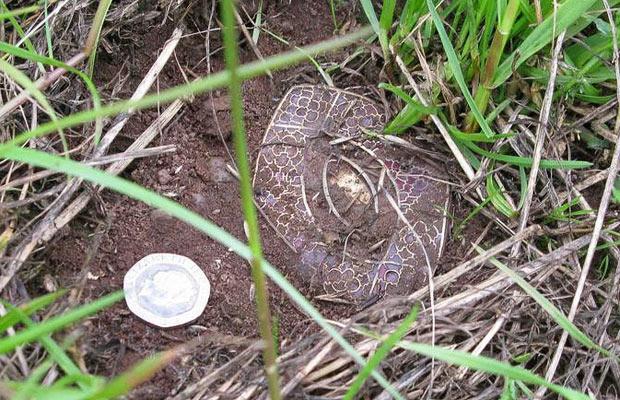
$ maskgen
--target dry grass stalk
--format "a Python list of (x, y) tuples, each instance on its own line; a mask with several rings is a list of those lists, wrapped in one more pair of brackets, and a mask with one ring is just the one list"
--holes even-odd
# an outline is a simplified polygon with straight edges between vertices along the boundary
[[(529, 172), (529, 177), (527, 185), (526, 197), (520, 215), (518, 231), (522, 231), (528, 223), (530, 210), (533, 198), (536, 191), (536, 185), (543, 149), (544, 142), (547, 135), (547, 127), (552, 105), (556, 79), (558, 71), (558, 61), (564, 38), (565, 32), (564, 30), (558, 37), (555, 43), (555, 50), (553, 54), (550, 71), (550, 77), (545, 94), (544, 100), (536, 133), (536, 140), (532, 159), (533, 159), (531, 168)], [(519, 254), (520, 248), (518, 243), (512, 248), (511, 257), (515, 257)]]
[[(72, 179), (66, 185), (59, 196), (55, 199), (53, 206), (27, 237), (18, 244), (10, 255), (9, 261), (0, 278), (0, 291), (4, 288), (37, 246), (48, 241), (60, 228), (64, 226), (78, 214), (88, 202), (91, 196), (88, 192), (83, 193), (66, 208), (64, 206), (81, 185), (81, 179)], [(181, 29), (175, 29), (170, 40), (134, 93), (132, 99), (138, 99), (144, 96), (155, 81), (159, 73), (163, 69), (182, 35)], [(147, 141), (132, 145), (128, 150), (132, 151), (146, 147), (163, 126), (169, 122), (181, 106), (181, 102), (177, 101), (167, 108), (168, 113), (164, 113), (145, 133), (144, 139), (150, 137)], [(113, 127), (106, 132), (98, 146), (93, 153), (93, 158), (98, 158), (104, 155), (110, 145), (127, 121), (129, 115), (125, 114), (118, 117)], [(108, 168), (108, 172), (121, 171), (128, 165), (129, 161), (119, 161)]]
[[(568, 315), (569, 320), (573, 320), (579, 307), (586, 280), (592, 263), (598, 242), (607, 214), (607, 210), (620, 164), (620, 143), (617, 142), (620, 137), (620, 109), (616, 116), (616, 121), (614, 131), (615, 141), (614, 151), (604, 189), (597, 214), (596, 220), (592, 235), (575, 292)], [(614, 66), (616, 77), (617, 90), (616, 93), (618, 104), (620, 104), (620, 53), (619, 53), (615, 26), (613, 14), (607, 0), (603, 0), (610, 23), (613, 40)], [(564, 330), (561, 336), (555, 352), (547, 371), (546, 376), (546, 380), (551, 380), (555, 373), (567, 339), (569, 334)], [(537, 396), (541, 396), (546, 392), (542, 388), (537, 391)]]

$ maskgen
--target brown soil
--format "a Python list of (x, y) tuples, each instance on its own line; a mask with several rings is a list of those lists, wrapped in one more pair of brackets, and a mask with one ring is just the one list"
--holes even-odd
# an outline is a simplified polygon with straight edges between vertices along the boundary
[[(130, 314), (124, 304), (119, 304), (89, 320), (83, 343), (90, 372), (108, 376), (127, 368), (141, 358), (199, 335), (213, 334), (256, 337), (257, 333), (252, 283), (248, 264), (229, 250), (197, 231), (145, 205), (106, 190), (52, 245), (47, 257), (51, 274), (58, 277), (60, 286), (67, 287), (78, 283), (78, 277), (86, 277), (83, 298), (91, 299), (121, 288), (125, 272), (141, 258), (153, 252), (173, 252), (189, 257), (204, 269), (212, 284), (212, 296), (204, 314), (190, 326), (165, 330), (152, 327)], [(223, 171), (222, 165), (230, 161), (211, 114), (214, 108), (223, 133), (230, 148), (228, 103), (224, 92), (215, 92), (213, 103), (204, 95), (184, 107), (178, 116), (152, 145), (177, 145), (176, 153), (135, 161), (124, 176), (159, 193), (169, 196), (214, 222), (240, 239), (245, 239), (237, 183)], [(116, 50), (113, 54), (99, 54), (95, 80), (100, 87), (106, 85), (108, 96), (115, 87), (114, 97), (128, 98), (152, 64), (174, 28), (173, 22), (160, 26), (157, 21), (146, 23), (117, 38), (109, 37)], [(304, 82), (319, 83), (321, 79), (316, 70), (306, 65), (275, 73), (273, 79), (263, 77), (244, 83), (245, 119), (250, 152), (253, 160), (265, 129), (280, 98), (291, 85)], [(269, 29), (297, 45), (312, 43), (332, 36), (333, 28), (328, 2), (323, 1), (268, 2), (263, 14)], [(178, 65), (183, 66), (185, 75), (205, 75), (209, 73), (204, 57), (204, 36), (194, 35), (182, 39), (173, 57), (159, 78), (158, 87), (162, 89), (185, 82)], [(174, 363), (133, 394), (135, 398), (147, 399), (162, 398), (174, 393), (186, 381), (202, 376), (205, 353)], [(275, 285), (270, 285), (272, 313), (279, 324), (281, 339), (298, 337), (311, 327), (308, 321)], [(266, 258), (281, 269), (296, 287), (304, 287), (288, 267), (296, 263), (290, 252), (263, 221), (262, 226)], [(111, 152), (123, 151), (157, 116), (157, 110), (148, 110), (130, 118)], [(265, 57), (285, 50), (286, 46), (266, 34), (261, 34), (259, 49)], [(318, 304), (325, 315), (337, 315), (348, 311), (344, 306)], [(196, 30), (205, 29), (207, 22), (197, 13), (185, 22)], [(211, 58), (212, 70), (224, 68), (220, 52)], [(256, 59), (250, 48), (242, 46), (242, 62)], [(221, 43), (216, 32), (212, 37), (211, 49), (217, 49)], [(213, 357), (226, 361), (230, 354), (216, 353)], [(340, 59), (345, 55), (331, 54), (330, 59)], [(128, 75), (128, 79), (119, 84), (118, 78)]]

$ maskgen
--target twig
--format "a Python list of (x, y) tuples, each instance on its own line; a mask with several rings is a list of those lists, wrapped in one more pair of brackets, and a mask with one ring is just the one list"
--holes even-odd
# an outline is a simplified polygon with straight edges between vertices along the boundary
[[(28, 366), (27, 360), (23, 352), (23, 346), (16, 346), (15, 351), (20, 366), (21, 372), (24, 376), (29, 376), (31, 372)], [(15, 335), (15, 328), (12, 326), (8, 326), (6, 329), (6, 333), (9, 338)], [(0, 316), (4, 317), (7, 313), (6, 309), (3, 303), (0, 303)]]
[(236, 367), (238, 368), (241, 363), (245, 361), (252, 360), (257, 356), (256, 351), (260, 349), (261, 345), (259, 341), (255, 341), (255, 342), (242, 351), (236, 356), (214, 371), (203, 377), (197, 382), (189, 386), (181, 393), (172, 398), (172, 400), (187, 400), (193, 398), (202, 398), (202, 395), (198, 396), (194, 396), (198, 393), (202, 393), (206, 392), (208, 388), (214, 381), (228, 373), (232, 368)]
[[(155, 62), (151, 67), (129, 100), (136, 100), (140, 99), (146, 95), (173, 53), (181, 38), (183, 32), (179, 27), (175, 29)], [(134, 112), (134, 109), (130, 109), (126, 112), (121, 114), (116, 117), (114, 125), (104, 136), (94, 153), (95, 158), (101, 156), (108, 148), (112, 142), (128, 121), (129, 116)]]
[[(180, 100), (176, 100), (137, 138), (127, 150), (129, 153), (145, 147), (161, 132), (162, 128), (170, 122), (178, 112), (184, 103)], [(54, 225), (59, 228), (62, 227), (72, 220), (89, 202), (92, 194), (88, 192), (84, 192), (79, 195), (54, 222)], [(126, 169), (134, 159), (130, 158), (118, 161), (108, 167), (105, 172), (116, 176)], [(49, 240), (54, 233), (50, 230), (43, 238), (43, 240)], [(97, 190), (103, 190), (100, 186)]]
[[(547, 135), (547, 126), (552, 104), (556, 79), (558, 70), (558, 61), (564, 37), (566, 31), (562, 31), (558, 37), (555, 45), (555, 49), (551, 63), (550, 75), (539, 120), (536, 131), (536, 139), (531, 167), (527, 185), (526, 196), (520, 216), (518, 231), (522, 231), (526, 226), (529, 218), (529, 214), (534, 193), (536, 190), (536, 185), (539, 168), (543, 150), (544, 140)], [(514, 259), (518, 256), (520, 249), (520, 243), (516, 242), (509, 256)]]
[(562, 192), (558, 193), (558, 203), (564, 203), (570, 196), (570, 191), (576, 191), (580, 192), (590, 187), (607, 178), (609, 170), (606, 169), (584, 179), (577, 183), (569, 190)]
[[(50, 212), (36, 227), (30, 237), (25, 240), (12, 254), (11, 259), (6, 269), (0, 277), (0, 291), (3, 289), (30, 254), (39, 243), (49, 241), (57, 232), (74, 218), (89, 202), (93, 194), (89, 192), (82, 193), (61, 212), (55, 213)], [(146, 147), (169, 121), (174, 117), (183, 104), (180, 100), (176, 100), (143, 133), (126, 151), (134, 151), (138, 149)], [(118, 161), (107, 168), (106, 171), (112, 174), (119, 174), (131, 163), (131, 159)], [(61, 196), (63, 203), (70, 198)]]
[(25, 43), (32, 36), (36, 34), (45, 24), (48, 19), (58, 14), (62, 9), (70, 0), (63, 0), (58, 2), (56, 6), (52, 11), (48, 13), (46, 18), (44, 18), (35, 25), (31, 27), (25, 35), (21, 36), (19, 41), (16, 44), (18, 47)]
[[(570, 309), (567, 317), (571, 321), (573, 321), (580, 303), (585, 284), (596, 249), (601, 232), (614, 185), (620, 162), (620, 144), (616, 139), (614, 150), (606, 182), (599, 206), (591, 240), (586, 255)], [(617, 89), (615, 94), (620, 105), (620, 57), (613, 14), (607, 0), (603, 0), (607, 14), (610, 23), (613, 47), (613, 54)], [(556, 370), (564, 348), (568, 335), (568, 331), (563, 331), (553, 357), (548, 367), (545, 377), (548, 381), (552, 380)], [(616, 116), (614, 132), (616, 138), (620, 138), (620, 107)], [(543, 396), (546, 391), (541, 388), (536, 393), (536, 397), (539, 398)]]
[[(462, 275), (476, 267), (484, 263), (491, 258), (494, 257), (513, 245), (517, 242), (524, 241), (537, 236), (543, 233), (543, 229), (538, 225), (533, 225), (512, 236), (481, 254), (461, 264), (442, 275), (435, 278), (435, 290), (442, 289), (451, 283), (457, 280)], [(426, 288), (422, 288), (407, 297), (411, 301), (420, 299), (428, 293)]]
[[(513, 284), (506, 274), (497, 273), (488, 279), (478, 284), (473, 288), (438, 302), (436, 306), (436, 314), (442, 316), (447, 315), (456, 309), (475, 302), (497, 293), (501, 290)], [(542, 268), (553, 263), (562, 262), (566, 257), (587, 245), (591, 240), (594, 235), (585, 235), (533, 261), (518, 266), (514, 270), (524, 277), (530, 276), (538, 271)], [(611, 229), (620, 225), (616, 223), (608, 228)]]
[(574, 128), (585, 125), (587, 123), (597, 118), (602, 114), (616, 106), (618, 102), (617, 99), (613, 99), (605, 104), (593, 110), (588, 108), (587, 112), (583, 112), (579, 109), (574, 106), (570, 106), (568, 107), (574, 111), (576, 111), (584, 116), (576, 121), (569, 125), (569, 128)]
[[(0, 108), (0, 122), (4, 120), (8, 116), (18, 107), (28, 100), (30, 96), (27, 91), (22, 91), (22, 92), (5, 103)], [(66, 73), (68, 71), (60, 67), (55, 69), (35, 82), (35, 86), (40, 90), (44, 90)], [(80, 52), (65, 63), (73, 68), (86, 58), (86, 53)]]
[(315, 357), (314, 357), (283, 387), (282, 392), (283, 397), (285, 397), (321, 362), (332, 350), (334, 343), (333, 341), (329, 341), (319, 352)]
[(426, 155), (439, 161), (445, 163), (448, 161), (448, 158), (443, 155), (439, 153), (422, 148), (417, 146), (412, 143), (401, 138), (393, 135), (386, 135), (373, 135), (372, 137), (380, 140), (386, 143), (402, 147), (414, 153), (420, 153)]
[(334, 214), (346, 227), (350, 226), (350, 223), (341, 216), (335, 207), (333, 202), (329, 193), (329, 189), (327, 181), (327, 169), (328, 165), (331, 160), (327, 160), (324, 164), (322, 172), (322, 184), (324, 196), (329, 207), (330, 212)]
[[(252, 37), (245, 25), (240, 15), (236, 9), (234, 13), (239, 26), (248, 43), (252, 49), (258, 59), (263, 60), (264, 58), (262, 54), (257, 46), (252, 39)], [(273, 76), (270, 70), (266, 70), (267, 75), (273, 80)]]
[[(468, 178), (468, 179), (473, 180), (475, 176), (475, 172), (474, 171), (458, 147), (437, 115), (431, 113), (430, 117), (440, 132), (457, 161)], [(401, 58), (390, 44), (390, 50), (395, 58), (396, 62), (405, 78), (416, 94), (417, 99), (424, 106), (428, 106), (428, 102), (424, 97), (414, 79), (408, 71), (406, 66)]]
[(302, 173), (300, 176), (301, 193), (304, 206), (310, 218), (310, 222), (314, 222), (314, 217), (308, 203), (307, 198), (305, 187), (305, 181), (304, 176)]
[(41, 192), (36, 193), (32, 195), (27, 198), (14, 201), (0, 203), (0, 210), (6, 210), (18, 207), (20, 207), (37, 202), (41, 200), (54, 195), (58, 193), (63, 189), (63, 185), (57, 185), (51, 189)]
[(540, 0), (534, 0), (535, 11), (537, 24), (538, 24), (542, 23), (543, 19), (542, 12), (541, 3), (540, 5)]
[[(502, 327), (506, 320), (506, 316), (511, 314), (510, 309), (502, 313), (498, 319), (494, 322), (492, 326), (487, 333), (478, 344), (470, 354), (475, 356), (479, 356), (492, 339)], [(457, 376), (457, 380), (462, 380), (464, 377), (468, 369), (465, 367), (459, 367)]]
[[(377, 190), (383, 189), (384, 177), (387, 176), (393, 186), (395, 193), (399, 192), (398, 191), (398, 187), (395, 179), (383, 160), (376, 155), (374, 151), (366, 147), (362, 144), (352, 139), (351, 143), (359, 148), (371, 156), (382, 168), (380, 178), (377, 186)], [(401, 205), (399, 196), (396, 196), (396, 202), (399, 208)]]
[[(352, 229), (346, 237), (344, 242), (343, 251), (343, 255), (342, 257), (341, 264), (344, 264), (346, 259), (347, 254), (348, 256), (347, 250), (348, 242), (353, 233), (357, 231), (357, 229)], [(371, 291), (372, 293), (372, 288)]]
[[(176, 151), (176, 145), (165, 145), (163, 146), (158, 146), (135, 151), (132, 152), (128, 151), (121, 153), (104, 156), (90, 160), (81, 161), (84, 165), (95, 166), (107, 164), (123, 160), (150, 157)], [(26, 183), (31, 183), (57, 174), (57, 172), (49, 170), (43, 170), (38, 172), (29, 174), (23, 177), (17, 178), (0, 186), (0, 192)]]

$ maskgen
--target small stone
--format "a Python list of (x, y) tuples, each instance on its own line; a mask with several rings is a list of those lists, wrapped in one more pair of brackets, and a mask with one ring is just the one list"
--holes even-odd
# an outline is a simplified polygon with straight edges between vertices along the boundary
[(209, 160), (208, 164), (212, 180), (219, 183), (230, 182), (234, 182), (235, 180), (233, 176), (228, 172), (226, 165), (227, 165), (226, 161), (222, 158), (218, 157), (214, 157)]
[(152, 220), (161, 220), (161, 221), (174, 219), (174, 218), (165, 212), (161, 210), (157, 209), (155, 209), (151, 211), (150, 216)]
[(135, 181), (139, 181), (141, 177), (141, 171), (138, 169), (134, 169), (130, 174), (131, 178)]
[(201, 136), (209, 138), (223, 139), (224, 141), (228, 141), (232, 133), (232, 126), (230, 117), (230, 113), (227, 111), (220, 111), (216, 113), (217, 123), (212, 117), (212, 111), (207, 111), (207, 119), (205, 123), (206, 128), (198, 133)]
[(214, 97), (212, 98), (212, 102), (210, 98), (205, 104), (206, 106), (209, 110), (220, 111), (225, 111), (230, 110), (230, 97), (227, 95), (223, 95), (221, 96)]
[(205, 208), (208, 204), (208, 202), (206, 196), (200, 193), (191, 193), (191, 198), (193, 203), (196, 208), (200, 209)]
[(174, 229), (177, 223), (175, 220), (175, 218), (164, 212), (160, 210), (153, 210), (150, 214), (150, 220), (152, 228), (159, 234), (166, 234), (171, 230), (169, 229)]
[(158, 181), (161, 185), (165, 185), (171, 182), (172, 178), (173, 179), (169, 172), (165, 169), (163, 169), (159, 171), (157, 175), (158, 177)]
[(322, 233), (324, 243), (330, 246), (340, 242), (340, 237), (338, 233), (331, 231), (327, 231)]
[(58, 290), (58, 284), (54, 278), (49, 274), (45, 274), (43, 278), (43, 285), (46, 291), (50, 293), (55, 292)]
[(96, 281), (97, 279), (98, 281), (101, 276), (100, 275), (96, 275), (89, 271), (87, 274), (87, 279)]
[[(221, 131), (222, 133), (221, 138), (227, 143), (232, 134), (232, 132), (230, 128), (226, 128), (228, 129), (222, 129)], [(215, 138), (219, 140), (220, 136), (218, 131), (214, 129), (215, 130), (204, 131), (204, 135), (210, 138)], [(195, 134), (194, 137), (196, 136)]]
[(285, 20), (281, 21), (281, 26), (282, 30), (286, 32), (290, 32), (294, 31), (294, 26), (292, 22), (288, 20)]
[(229, 173), (226, 166), (227, 164), (225, 159), (221, 157), (213, 157), (207, 160), (197, 160), (195, 166), (196, 173), (205, 181), (219, 183), (235, 182), (235, 178)]

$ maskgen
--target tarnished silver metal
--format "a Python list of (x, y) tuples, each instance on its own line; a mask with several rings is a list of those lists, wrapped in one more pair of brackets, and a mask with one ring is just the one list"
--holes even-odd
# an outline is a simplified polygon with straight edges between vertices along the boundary
[(326, 294), (355, 302), (366, 303), (384, 295), (407, 295), (429, 283), (429, 276), (441, 254), (448, 235), (450, 189), (445, 180), (444, 165), (435, 163), (423, 153), (415, 153), (379, 138), (387, 119), (382, 107), (369, 99), (351, 92), (324, 86), (299, 85), (290, 89), (277, 108), (267, 129), (257, 156), (254, 180), (257, 204), (279, 235), (298, 255), (297, 269), (302, 277), (311, 283), (320, 285)]
[(137, 316), (147, 322), (160, 327), (171, 327), (185, 324), (195, 319), (202, 314), (207, 304), (210, 294), (210, 282), (202, 270), (190, 259), (180, 255), (165, 253), (154, 253), (143, 258), (134, 265), (126, 274), (124, 280), (124, 287), (125, 299), (129, 309)]

